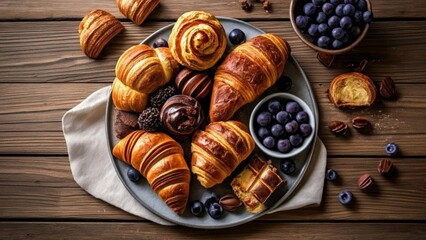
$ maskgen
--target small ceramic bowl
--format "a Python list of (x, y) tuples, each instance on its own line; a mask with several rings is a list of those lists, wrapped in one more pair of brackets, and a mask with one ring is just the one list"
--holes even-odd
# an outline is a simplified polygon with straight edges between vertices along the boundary
[[(307, 45), (314, 50), (321, 54), (332, 55), (339, 55), (347, 52), (351, 50), (360, 43), (367, 33), (369, 28), (369, 24), (365, 24), (364, 28), (358, 38), (349, 45), (341, 49), (335, 49), (337, 50), (321, 48), (309, 41), (304, 35), (301, 30), (297, 27), (295, 19), (296, 19), (298, 9), (302, 9), (303, 5), (308, 2), (312, 2), (309, 0), (291, 0), (289, 12), (290, 16), (290, 20), (292, 27), (296, 33), (299, 38)], [(370, 0), (366, 0), (368, 10), (372, 12), (372, 8)]]
[[(293, 157), (300, 153), (308, 147), (313, 140), (316, 126), (315, 125), (315, 121), (313, 113), (307, 104), (301, 99), (291, 94), (282, 92), (269, 95), (261, 100), (255, 107), (252, 112), (250, 118), (249, 122), (249, 126), (250, 132), (255, 142), (257, 147), (263, 152), (271, 157), (280, 159)], [(263, 140), (259, 137), (257, 133), (259, 126), (256, 121), (258, 114), (263, 111), (266, 111), (268, 102), (273, 99), (277, 99), (283, 104), (289, 101), (294, 101), (298, 103), (304, 112), (305, 111), (307, 113), (309, 118), (308, 123), (312, 128), (312, 132), (306, 137), (304, 139), (303, 143), (298, 147), (293, 147), (289, 152), (285, 153), (280, 152), (276, 148), (272, 149), (267, 148), (262, 144)]]

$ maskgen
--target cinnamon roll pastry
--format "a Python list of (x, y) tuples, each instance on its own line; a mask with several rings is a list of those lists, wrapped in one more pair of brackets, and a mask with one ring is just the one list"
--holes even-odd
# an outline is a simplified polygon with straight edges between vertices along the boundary
[(124, 27), (119, 20), (117, 20), (113, 15), (103, 10), (97, 9), (92, 11), (85, 16), (80, 23), (78, 31), (79, 32), (80, 42), (81, 48), (85, 54), (89, 57), (94, 58), (98, 58), (98, 57), (105, 46), (109, 41), (124, 29)]
[(119, 9), (121, 13), (136, 24), (141, 25), (144, 21), (159, 3), (161, 1), (159, 0), (116, 0)]
[(169, 47), (174, 58), (182, 65), (191, 69), (201, 71), (213, 67), (222, 56), (226, 48), (227, 43), (225, 30), (217, 18), (213, 15), (209, 13), (201, 11), (193, 11), (182, 14), (178, 19), (173, 28), (169, 38)]

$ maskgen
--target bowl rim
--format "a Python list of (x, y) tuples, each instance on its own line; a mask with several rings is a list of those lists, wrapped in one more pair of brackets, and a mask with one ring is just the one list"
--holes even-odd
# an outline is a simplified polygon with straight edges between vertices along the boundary
[[(290, 158), (295, 156), (299, 154), (307, 148), (312, 142), (314, 138), (316, 126), (316, 122), (314, 118), (315, 117), (312, 111), (305, 101), (293, 94), (284, 92), (280, 92), (272, 94), (265, 97), (259, 101), (253, 109), (250, 115), (249, 124), (249, 130), (254, 140), (256, 145), (262, 152), (271, 157), (280, 159), (285, 158)], [(265, 103), (274, 98), (279, 98), (296, 101), (301, 106), (304, 111), (308, 113), (309, 119), (309, 123), (312, 128), (312, 133), (308, 137), (304, 139), (304, 141), (300, 147), (294, 148), (288, 153), (282, 153), (276, 150), (272, 150), (264, 147), (255, 130), (255, 117), (261, 108)]]
[[(347, 52), (351, 50), (361, 42), (367, 33), (369, 28), (369, 24), (367, 23), (364, 28), (360, 36), (351, 44), (345, 47), (345, 48), (333, 50), (331, 49), (327, 49), (321, 48), (309, 41), (304, 37), (300, 30), (296, 25), (295, 20), (295, 15), (294, 11), (295, 11), (296, 2), (301, 1), (303, 0), (291, 0), (290, 3), (289, 11), (290, 21), (292, 27), (299, 39), (311, 48), (316, 51), (320, 53), (331, 55), (339, 55)], [(370, 0), (365, 0), (367, 4), (367, 9), (372, 12), (372, 6)]]

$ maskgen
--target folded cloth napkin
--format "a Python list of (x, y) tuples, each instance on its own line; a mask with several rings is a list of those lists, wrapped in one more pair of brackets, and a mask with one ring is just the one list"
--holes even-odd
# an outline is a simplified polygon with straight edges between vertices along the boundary
[[(121, 182), (113, 166), (110, 158), (108, 145), (106, 137), (105, 120), (106, 104), (111, 90), (110, 86), (97, 90), (79, 104), (64, 114), (62, 122), (63, 131), (67, 146), (72, 174), (76, 182), (86, 191), (93, 196), (130, 213), (163, 225), (172, 225), (172, 224), (151, 212), (134, 199)], [(320, 139), (318, 139), (313, 157), (305, 175), (298, 187), (293, 193), (291, 198), (280, 206), (270, 211), (270, 213), (274, 212), (294, 209), (309, 206), (318, 206), (321, 202), (323, 189), (326, 160), (326, 150)]]

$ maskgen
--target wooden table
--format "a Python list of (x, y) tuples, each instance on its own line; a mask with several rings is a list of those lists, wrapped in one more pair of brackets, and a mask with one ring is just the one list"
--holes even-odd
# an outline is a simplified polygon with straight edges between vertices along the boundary
[[(252, 12), (242, 11), (237, 0), (223, 1), (200, 0), (196, 1), (162, 0), (160, 5), (142, 26), (137, 26), (125, 18), (118, 10), (115, 1), (2, 0), (0, 6), (0, 239), (115, 239), (119, 238), (168, 239), (206, 238), (215, 239), (219, 237), (261, 239), (269, 238), (374, 239), (418, 239), (426, 237), (426, 54), (426, 1), (374, 0), (373, 6), (376, 19), (362, 43), (351, 52), (337, 58), (338, 66), (328, 70), (316, 60), (316, 53), (301, 42), (292, 30), (288, 17), (289, 0), (269, 0), (273, 5), (272, 13), (265, 13), (258, 3)], [(311, 83), (319, 108), (320, 115), (319, 134), (328, 149), (328, 168), (335, 168), (343, 179), (339, 185), (326, 182), (321, 207), (296, 210), (268, 215), (250, 223), (230, 229), (216, 230), (201, 230), (161, 226), (131, 215), (89, 195), (76, 184), (71, 175), (61, 124), (62, 115), (94, 91), (112, 83), (115, 63), (122, 52), (131, 46), (137, 44), (156, 30), (176, 20), (182, 13), (191, 10), (206, 10), (218, 15), (242, 19), (268, 32), (278, 34), (290, 43), (293, 55), (305, 71)], [(329, 102), (326, 93), (330, 80), (337, 74), (349, 71), (346, 64), (357, 63), (362, 59), (370, 61), (364, 72), (377, 82), (389, 75), (393, 78), (400, 96), (397, 101), (378, 100), (372, 108), (359, 110), (338, 110)], [(77, 28), (83, 16), (96, 7), (106, 10), (121, 19), (127, 30), (104, 49), (101, 59), (93, 60), (85, 56), (80, 49)], [(328, 132), (327, 123), (333, 119), (348, 122), (355, 116), (365, 116), (373, 123), (374, 131), (367, 136), (351, 129), (351, 136), (339, 138)], [(376, 171), (379, 160), (387, 156), (383, 147), (389, 142), (396, 142), (402, 154), (392, 159), (397, 167), (397, 174), (392, 178), (383, 178)], [(377, 184), (377, 192), (369, 194), (363, 193), (357, 188), (357, 180), (363, 173), (371, 173)], [(346, 208), (337, 201), (337, 193), (343, 189), (351, 189), (356, 199), (354, 206)]]

